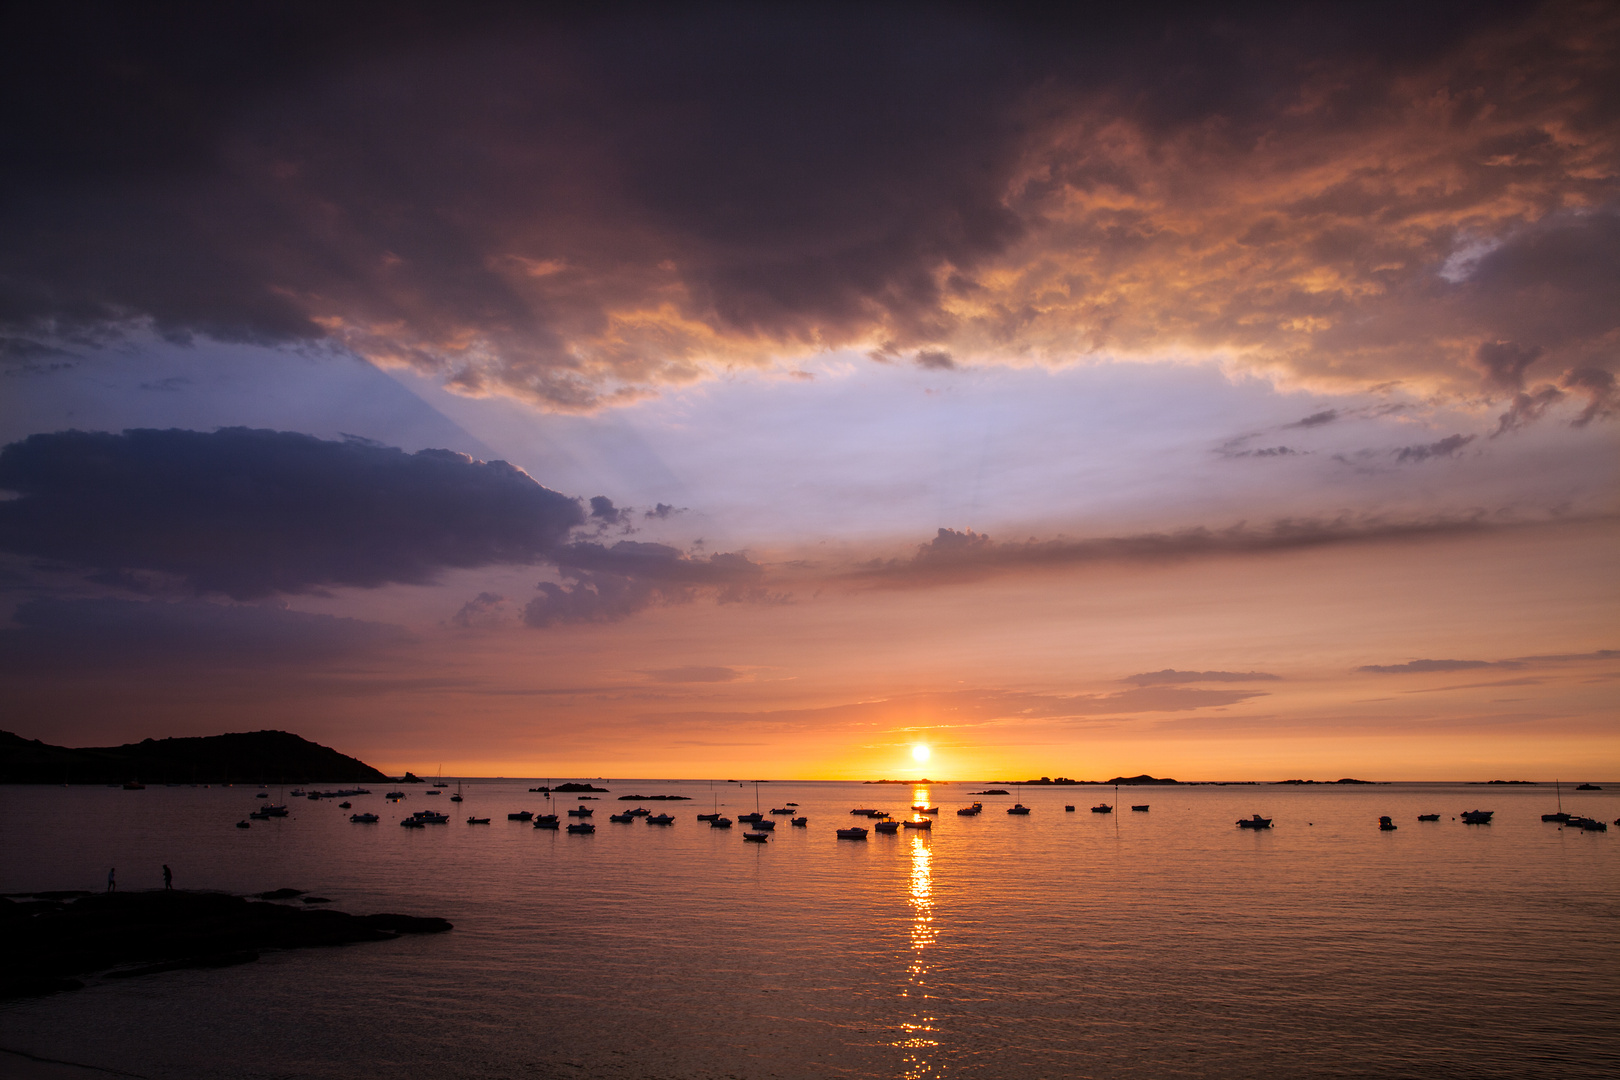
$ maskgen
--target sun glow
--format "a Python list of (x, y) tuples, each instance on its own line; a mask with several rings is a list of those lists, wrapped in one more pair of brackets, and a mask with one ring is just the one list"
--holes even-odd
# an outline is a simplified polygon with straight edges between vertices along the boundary
[(915, 761), (921, 763), (927, 761), (932, 753), (927, 745), (919, 744), (912, 747), (912, 755)]

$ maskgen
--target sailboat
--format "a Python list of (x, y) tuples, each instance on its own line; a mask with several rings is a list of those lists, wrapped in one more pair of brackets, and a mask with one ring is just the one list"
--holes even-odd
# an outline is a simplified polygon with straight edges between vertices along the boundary
[(1561, 785), (1559, 781), (1555, 780), (1555, 790), (1558, 803), (1558, 812), (1551, 814), (1544, 814), (1540, 817), (1543, 822), (1547, 822), (1568, 823), (1571, 815), (1562, 811), (1561, 804)]
[(448, 784), (442, 780), (442, 763), (440, 764), (438, 775), (433, 786), (435, 788), (442, 789), (448, 787)]
[(458, 780), (457, 789), (456, 793), (452, 795), (450, 801), (459, 803), (463, 801), (462, 788), (462, 782)]
[(711, 794), (714, 799), (714, 812), (709, 814), (697, 814), (697, 820), (702, 821), (714, 822), (719, 820), (717, 793), (715, 793), (712, 779), (711, 782)]

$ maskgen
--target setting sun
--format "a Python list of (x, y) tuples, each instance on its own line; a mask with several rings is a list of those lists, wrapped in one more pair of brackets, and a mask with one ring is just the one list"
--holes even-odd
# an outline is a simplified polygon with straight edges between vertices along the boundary
[(926, 762), (929, 758), (931, 753), (930, 749), (927, 745), (919, 744), (912, 748), (912, 755), (915, 761), (920, 762)]

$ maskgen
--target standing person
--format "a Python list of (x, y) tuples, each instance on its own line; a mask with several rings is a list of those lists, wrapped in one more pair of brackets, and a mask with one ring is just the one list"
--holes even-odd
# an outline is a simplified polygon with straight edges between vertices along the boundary
[(162, 871), (165, 891), (172, 891), (172, 872), (168, 864), (163, 864)]
[(115, 878), (116, 868), (114, 867), (109, 869), (106, 891), (110, 893), (116, 892), (116, 880)]

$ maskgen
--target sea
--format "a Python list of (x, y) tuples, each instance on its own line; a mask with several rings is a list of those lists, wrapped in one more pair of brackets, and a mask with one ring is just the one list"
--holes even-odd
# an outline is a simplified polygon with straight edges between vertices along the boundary
[[(176, 887), (249, 893), (287, 887), (329, 898), (336, 909), (447, 917), (453, 932), (335, 948), (274, 952), (247, 966), (99, 980), (78, 991), (0, 1004), (0, 1073), (167, 1078), (685, 1078), (970, 1077), (1607, 1078), (1620, 1077), (1620, 826), (1595, 834), (1539, 820), (1557, 806), (1554, 785), (1214, 785), (1154, 787), (1024, 787), (984, 796), (985, 785), (613, 780), (593, 802), (595, 835), (541, 831), (506, 815), (582, 805), (527, 790), (543, 781), (465, 780), (462, 804), (413, 784), (396, 804), (380, 784), (346, 808), (265, 788), (291, 815), (235, 827), (261, 800), (255, 787), (0, 787), (0, 893), (102, 888), (112, 866), (122, 890), (161, 887), (161, 865), (172, 866)], [(931, 830), (839, 840), (857, 807), (908, 817), (913, 804), (941, 807)], [(781, 817), (767, 844), (695, 820), (698, 813), (755, 810), (806, 815), (804, 829)], [(1610, 822), (1620, 816), (1620, 783), (1561, 794), (1564, 810)], [(678, 819), (668, 827), (608, 822), (624, 795), (685, 795), (689, 800), (640, 803)], [(399, 819), (421, 808), (450, 813), (450, 824), (406, 830)], [(1464, 825), (1462, 811), (1493, 810), (1490, 825)], [(1254, 813), (1274, 819), (1269, 831), (1238, 829)], [(380, 824), (351, 824), (365, 810), (380, 814)]]

